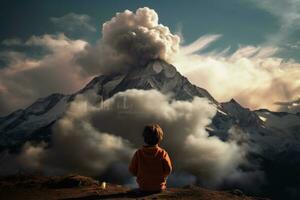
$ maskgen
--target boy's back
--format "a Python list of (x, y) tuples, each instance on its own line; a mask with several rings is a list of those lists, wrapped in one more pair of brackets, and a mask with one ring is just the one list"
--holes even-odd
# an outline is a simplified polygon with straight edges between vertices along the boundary
[(172, 167), (170, 159), (167, 152), (163, 149), (157, 145), (152, 146), (144, 146), (135, 152), (134, 157), (133, 157), (129, 167), (130, 172), (137, 177), (137, 182), (141, 190), (148, 191), (157, 191), (162, 190), (166, 188), (166, 178), (171, 173)]

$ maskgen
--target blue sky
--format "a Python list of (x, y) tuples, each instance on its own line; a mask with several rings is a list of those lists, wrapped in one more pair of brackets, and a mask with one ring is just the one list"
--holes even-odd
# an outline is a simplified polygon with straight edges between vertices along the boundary
[[(53, 0), (49, 1), (31, 0), (22, 1), (12, 0), (2, 0), (0, 8), (0, 24), (1, 28), (0, 41), (14, 37), (26, 39), (33, 35), (41, 35), (47, 33), (55, 33), (60, 31), (64, 31), (53, 24), (50, 19), (52, 17), (60, 17), (70, 13), (85, 14), (91, 17), (90, 23), (96, 28), (96, 32), (84, 35), (85, 39), (92, 42), (100, 38), (100, 33), (101, 25), (115, 15), (116, 12), (121, 12), (126, 9), (135, 10), (140, 7), (147, 6), (154, 9), (159, 14), (160, 22), (170, 28), (173, 32), (180, 31), (183, 33), (185, 43), (189, 43), (206, 34), (222, 34), (222, 38), (209, 47), (207, 50), (230, 47), (232, 51), (240, 45), (259, 45), (265, 43), (271, 37), (280, 31), (282, 25), (281, 17), (271, 12), (255, 0), (228, 0), (224, 1), (216, 0), (206, 0), (174, 1), (170, 0), (160, 1), (109, 1), (91, 0), (87, 1), (77, 0)], [(290, 48), (290, 44), (296, 43), (300, 38), (300, 29), (296, 28), (285, 38), (276, 45), (281, 47), (281, 51), (278, 53), (281, 57), (299, 60), (299, 47)], [(81, 33), (65, 33), (70, 37), (82, 37)], [(288, 12), (292, 8), (282, 6), (283, 12)], [(281, 6), (279, 1), (275, 1), (275, 6)], [(7, 48), (3, 43), (1, 49)], [(290, 1), (286, 1), (288, 5)]]

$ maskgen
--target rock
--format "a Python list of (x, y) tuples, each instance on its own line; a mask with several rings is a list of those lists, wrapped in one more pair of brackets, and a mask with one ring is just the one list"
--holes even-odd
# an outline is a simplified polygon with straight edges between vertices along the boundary
[(49, 180), (46, 184), (48, 187), (53, 188), (71, 188), (85, 186), (98, 185), (99, 182), (89, 177), (86, 177), (78, 175), (69, 175), (71, 176), (67, 176), (60, 178), (56, 177)]
[(231, 193), (238, 196), (245, 196), (243, 192), (244, 191), (242, 191), (239, 189), (234, 189), (234, 191), (233, 189)]

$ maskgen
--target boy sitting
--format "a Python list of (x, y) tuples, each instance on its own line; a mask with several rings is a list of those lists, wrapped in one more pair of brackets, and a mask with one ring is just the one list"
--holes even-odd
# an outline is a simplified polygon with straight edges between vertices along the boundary
[(144, 129), (143, 134), (145, 145), (141, 148), (136, 151), (129, 166), (129, 170), (133, 175), (137, 177), (137, 182), (141, 191), (148, 192), (159, 192), (166, 189), (166, 180), (167, 176), (171, 173), (172, 168), (171, 161), (166, 151), (158, 146), (158, 143), (162, 140), (163, 136), (163, 132), (161, 128), (157, 123), (152, 125), (147, 125)]

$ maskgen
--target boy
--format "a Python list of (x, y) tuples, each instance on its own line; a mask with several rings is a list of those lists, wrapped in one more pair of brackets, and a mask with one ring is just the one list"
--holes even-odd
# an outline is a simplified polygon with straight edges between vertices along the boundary
[(172, 168), (171, 161), (166, 151), (158, 146), (159, 142), (163, 139), (163, 132), (161, 128), (158, 124), (153, 124), (151, 125), (147, 125), (144, 129), (143, 134), (145, 145), (141, 148), (136, 151), (129, 166), (129, 170), (133, 175), (137, 177), (137, 182), (141, 191), (148, 192), (159, 192), (166, 189), (166, 180), (167, 176), (171, 173)]

